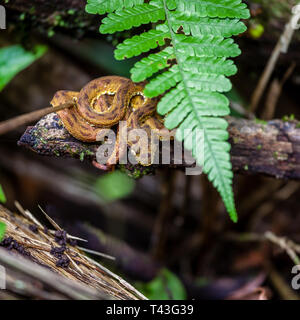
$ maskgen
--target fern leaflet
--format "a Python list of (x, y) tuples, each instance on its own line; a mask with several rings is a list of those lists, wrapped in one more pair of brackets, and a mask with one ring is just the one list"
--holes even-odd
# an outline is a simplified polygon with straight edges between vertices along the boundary
[(102, 24), (100, 28), (100, 33), (113, 33), (117, 31), (129, 30), (133, 27), (137, 27), (143, 24), (147, 24), (151, 22), (156, 22), (160, 20), (164, 20), (165, 14), (162, 8), (154, 6), (150, 4), (145, 4), (141, 5), (137, 5), (132, 8), (122, 10), (118, 10), (114, 13), (110, 13), (107, 17), (102, 20)]
[(87, 13), (94, 14), (103, 14), (112, 12), (119, 9), (130, 8), (131, 8), (136, 5), (144, 4), (144, 0), (109, 0), (111, 1), (103, 0), (87, 0), (86, 11)]

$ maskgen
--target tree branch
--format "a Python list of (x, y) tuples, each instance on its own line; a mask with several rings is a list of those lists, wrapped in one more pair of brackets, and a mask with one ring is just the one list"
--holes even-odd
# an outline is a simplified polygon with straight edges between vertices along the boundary
[[(267, 122), (258, 122), (254, 120), (249, 120), (239, 119), (228, 117), (229, 125), (230, 142), (232, 146), (231, 157), (234, 171), (239, 173), (248, 174), (262, 174), (278, 178), (291, 179), (300, 179), (300, 129), (297, 121), (286, 122), (279, 120), (274, 120)], [(95, 160), (95, 154), (98, 144), (87, 144), (79, 141), (71, 137), (68, 132), (64, 129), (58, 117), (54, 112), (41, 119), (35, 126), (28, 128), (19, 140), (18, 145), (26, 147), (41, 155), (67, 157), (71, 157), (83, 160), (84, 159), (91, 161)], [(126, 169), (134, 170), (144, 168), (140, 166), (130, 166)], [(176, 165), (176, 167), (189, 167), (184, 163), (181, 165)], [(157, 165), (150, 168), (146, 167), (148, 171), (157, 167)], [(173, 155), (171, 152), (171, 163), (173, 163)], [(159, 167), (167, 165), (159, 165)]]

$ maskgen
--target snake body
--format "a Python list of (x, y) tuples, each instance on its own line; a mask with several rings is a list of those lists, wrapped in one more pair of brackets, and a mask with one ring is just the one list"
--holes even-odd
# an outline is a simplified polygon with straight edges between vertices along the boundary
[[(57, 112), (66, 130), (75, 138), (84, 142), (92, 142), (99, 141), (99, 135), (104, 134), (106, 128), (110, 128), (118, 124), (119, 121), (127, 121), (127, 129), (144, 129), (151, 138), (151, 130), (160, 130), (159, 140), (164, 140), (164, 134), (169, 137), (169, 131), (165, 129), (161, 118), (155, 113), (157, 100), (146, 98), (143, 94), (144, 85), (140, 84), (135, 84), (130, 80), (126, 78), (117, 76), (109, 76), (96, 79), (90, 82), (80, 90), (80, 92), (62, 90), (56, 92), (51, 102), (53, 107), (74, 100), (74, 106)], [(118, 129), (117, 138), (117, 142), (111, 157), (107, 160), (107, 165), (111, 167), (113, 159), (119, 160), (128, 149), (119, 147), (118, 143), (120, 135), (125, 134)], [(129, 141), (127, 145), (132, 146), (139, 141)]]

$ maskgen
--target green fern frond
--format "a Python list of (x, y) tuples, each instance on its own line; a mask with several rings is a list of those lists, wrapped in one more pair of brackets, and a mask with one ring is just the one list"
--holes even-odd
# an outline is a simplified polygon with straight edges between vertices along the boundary
[[(232, 180), (233, 176), (230, 158), (230, 145), (228, 141), (227, 123), (222, 117), (229, 115), (229, 100), (221, 93), (231, 90), (231, 83), (227, 77), (236, 73), (237, 69), (232, 60), (228, 59), (238, 56), (241, 52), (239, 48), (230, 37), (244, 32), (247, 28), (239, 19), (246, 19), (250, 15), (246, 5), (240, 0), (162, 0), (142, 1), (125, 0), (121, 1), (88, 0), (89, 10), (100, 13), (109, 12), (100, 29), (101, 33), (111, 33), (150, 23), (154, 24), (161, 23), (149, 31), (133, 37), (118, 45), (115, 55), (118, 60), (139, 55), (159, 47), (164, 47), (159, 51), (151, 54), (135, 64), (131, 71), (131, 77), (133, 81), (138, 82), (151, 78), (144, 91), (145, 95), (149, 97), (155, 97), (165, 93), (158, 104), (157, 109), (158, 113), (165, 116), (165, 126), (170, 129), (177, 128), (176, 137), (179, 141), (184, 141), (185, 148), (191, 151), (198, 164), (203, 166), (203, 170), (221, 195), (232, 220), (237, 222), (237, 216), (232, 188)], [(97, 4), (105, 3), (104, 8), (98, 8)], [(204, 155), (201, 151), (200, 145), (204, 146)]]

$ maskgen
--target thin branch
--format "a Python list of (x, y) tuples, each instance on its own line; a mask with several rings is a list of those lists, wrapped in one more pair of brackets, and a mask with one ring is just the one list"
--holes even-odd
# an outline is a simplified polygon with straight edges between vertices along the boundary
[(92, 250), (85, 248), (77, 246), (77, 248), (85, 252), (98, 256), (111, 260), (116, 260), (116, 258), (110, 255), (105, 254), (94, 250)]
[(300, 253), (300, 246), (289, 239), (285, 237), (280, 237), (276, 235), (272, 232), (270, 231), (266, 231), (266, 232), (262, 234), (250, 233), (243, 233), (239, 234), (235, 233), (230, 233), (226, 234), (224, 238), (227, 240), (231, 241), (246, 242), (256, 242), (269, 241), (284, 250), (293, 262), (296, 265), (300, 264), (300, 260), (297, 254), (298, 253)]
[(283, 88), (284, 85), (289, 78), (292, 74), (296, 66), (295, 62), (292, 62), (292, 63), (285, 73), (282, 79), (280, 80), (279, 81), (276, 77), (271, 83), (270, 88), (267, 95), (265, 106), (265, 108), (261, 116), (263, 118), (261, 119), (269, 120), (273, 118), (275, 113), (277, 104), (282, 92)]
[(290, 21), (286, 25), (283, 33), (277, 43), (267, 64), (260, 79), (254, 92), (252, 97), (250, 111), (255, 112), (257, 108), (267, 85), (274, 70), (278, 60), (281, 53), (287, 53), (292, 37), (295, 31), (293, 24), (295, 17), (295, 15), (299, 15), (299, 13), (294, 13), (291, 17)]
[(0, 135), (6, 134), (7, 133), (21, 126), (26, 125), (33, 122), (38, 120), (43, 117), (53, 112), (60, 111), (60, 110), (74, 106), (74, 102), (67, 102), (69, 103), (62, 104), (56, 107), (49, 107), (35, 111), (4, 121), (0, 123)]
[(273, 233), (269, 231), (264, 234), (264, 236), (265, 238), (278, 246), (286, 252), (294, 263), (296, 265), (300, 264), (300, 260), (298, 256), (295, 251), (295, 246), (298, 247), (294, 242), (284, 237), (279, 237), (277, 236)]

